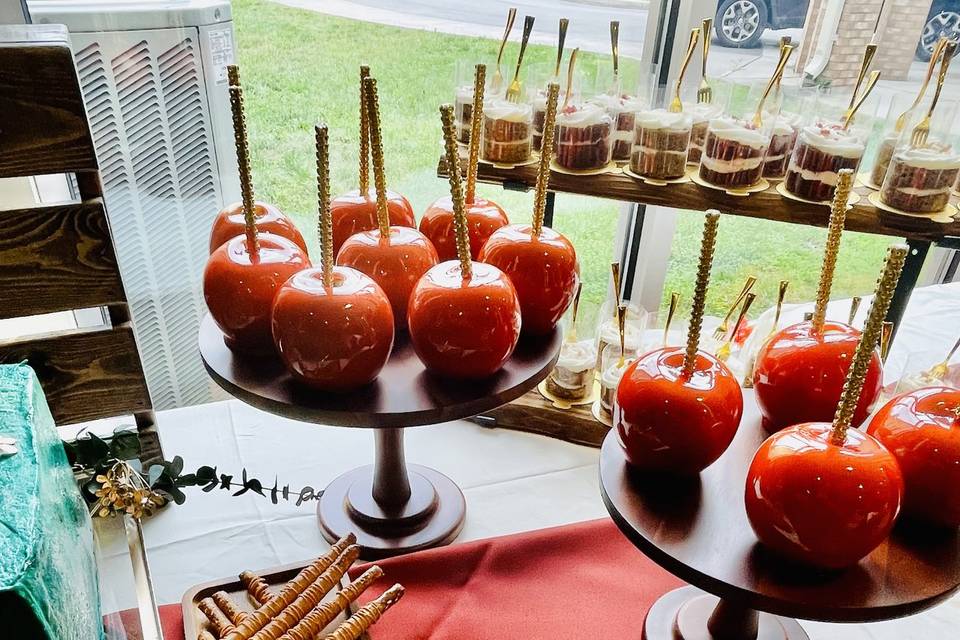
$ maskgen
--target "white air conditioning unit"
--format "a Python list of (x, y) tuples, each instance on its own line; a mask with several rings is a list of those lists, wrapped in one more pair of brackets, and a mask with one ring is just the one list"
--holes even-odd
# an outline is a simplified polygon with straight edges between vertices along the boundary
[(69, 30), (99, 160), (110, 223), (149, 388), (155, 409), (164, 409), (206, 402), (218, 396), (204, 371), (197, 347), (198, 323), (204, 312), (201, 283), (211, 222), (224, 203), (239, 199), (225, 66), (234, 60), (234, 43), (230, 3), (225, 0), (126, 1), (28, 0), (33, 23), (65, 24)]

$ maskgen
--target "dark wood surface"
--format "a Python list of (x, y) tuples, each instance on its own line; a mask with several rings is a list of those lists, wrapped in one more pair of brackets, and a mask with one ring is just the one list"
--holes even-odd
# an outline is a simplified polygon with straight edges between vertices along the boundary
[(31, 337), (27, 339), (0, 342), (0, 362), (11, 363), (26, 361), (34, 368), (48, 401), (56, 423), (62, 425), (149, 410), (150, 402), (132, 329), (127, 325), (110, 329), (78, 329)]
[(286, 417), (319, 424), (359, 427), (403, 427), (433, 424), (474, 416), (509, 402), (525, 393), (546, 377), (558, 358), (562, 335), (559, 329), (541, 339), (522, 336), (513, 355), (501, 371), (488, 379), (480, 381), (461, 381), (444, 379), (426, 371), (405, 335), (398, 334), (390, 359), (376, 380), (362, 389), (346, 394), (321, 393), (298, 384), (275, 357), (241, 358), (225, 347), (222, 334), (207, 314), (201, 322), (199, 334), (200, 351), (208, 372), (218, 384), (235, 397), (255, 407)]
[(0, 177), (24, 176), (97, 169), (97, 163), (67, 32), (64, 27), (53, 25), (0, 25), (0, 157)]
[[(700, 186), (692, 182), (662, 186), (652, 186), (621, 173), (584, 176), (565, 174), (554, 171), (551, 175), (549, 185), (551, 191), (698, 211), (716, 209), (725, 214), (812, 226), (826, 227), (829, 219), (830, 207), (801, 202), (785, 198), (776, 192), (774, 184), (764, 191), (741, 197)], [(942, 244), (957, 246), (957, 238), (960, 234), (960, 221), (942, 224), (923, 219), (891, 214), (878, 209), (868, 202), (866, 196), (870, 191), (864, 187), (856, 187), (862, 198), (846, 215), (845, 228), (852, 231), (938, 242)], [(499, 184), (511, 189), (530, 190), (536, 185), (536, 164), (506, 169), (480, 163), (477, 177), (481, 182)], [(437, 175), (446, 176), (446, 162), (441, 157)]]
[(124, 299), (124, 292), (111, 242), (109, 230), (101, 200), (93, 200), (82, 203), (57, 205), (0, 212), (0, 264), (4, 265), (0, 272), (0, 319), (121, 303)]
[(482, 426), (486, 426), (533, 433), (578, 444), (599, 448), (610, 429), (593, 417), (590, 404), (578, 405), (565, 410), (558, 409), (535, 389), (511, 402), (484, 414), (476, 420)]
[(743, 497), (748, 464), (765, 437), (752, 392), (746, 391), (744, 417), (735, 440), (721, 458), (694, 480), (667, 479), (633, 473), (626, 463), (614, 429), (603, 443), (600, 459), (601, 492), (607, 509), (623, 533), (647, 556), (688, 583), (740, 605), (778, 615), (813, 620), (843, 622), (883, 620), (917, 613), (944, 600), (960, 587), (960, 533), (956, 531), (934, 531), (905, 523), (899, 524), (889, 540), (853, 568), (839, 572), (818, 572), (786, 562), (759, 544), (746, 517)]

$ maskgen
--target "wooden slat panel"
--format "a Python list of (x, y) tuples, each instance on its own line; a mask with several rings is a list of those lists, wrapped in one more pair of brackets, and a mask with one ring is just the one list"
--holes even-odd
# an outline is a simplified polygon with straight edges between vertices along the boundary
[(57, 424), (61, 425), (148, 410), (150, 403), (132, 329), (128, 326), (110, 329), (75, 330), (7, 342), (0, 342), (0, 362), (11, 363), (26, 361), (35, 369)]
[(97, 163), (73, 58), (65, 28), (49, 25), (10, 25), (0, 27), (0, 157), (0, 177), (22, 176), (96, 169)]
[(596, 421), (592, 414), (590, 405), (575, 406), (568, 410), (557, 409), (536, 390), (532, 390), (511, 403), (502, 406), (483, 415), (494, 419), (496, 428), (534, 433), (574, 443), (595, 447), (600, 447), (610, 428)]
[[(609, 199), (699, 211), (718, 209), (721, 213), (805, 225), (826, 227), (829, 220), (830, 207), (794, 201), (781, 196), (773, 186), (764, 191), (743, 197), (731, 196), (723, 192), (700, 186), (692, 182), (662, 186), (650, 185), (621, 173), (581, 176), (551, 172), (549, 190), (561, 193), (570, 193)], [(856, 187), (861, 199), (847, 212), (845, 228), (852, 231), (953, 244), (953, 240), (960, 235), (960, 221), (942, 224), (925, 219), (894, 215), (878, 209), (866, 199), (870, 191), (864, 187)], [(515, 189), (532, 189), (536, 183), (537, 165), (529, 165), (507, 169), (481, 163), (479, 167), (478, 179), (483, 182), (502, 185)], [(446, 177), (446, 162), (442, 157), (438, 166), (438, 175)]]
[(51, 312), (121, 303), (125, 298), (103, 206), (99, 199), (82, 203), (40, 207), (32, 209), (0, 211), (0, 304), (0, 318), (17, 317)]

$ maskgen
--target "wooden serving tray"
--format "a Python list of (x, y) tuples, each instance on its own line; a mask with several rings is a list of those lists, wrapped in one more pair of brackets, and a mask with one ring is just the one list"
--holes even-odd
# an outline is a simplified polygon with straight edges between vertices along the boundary
[[(189, 589), (182, 598), (183, 622), (186, 640), (196, 640), (202, 630), (213, 632), (206, 617), (199, 608), (200, 601), (219, 591), (225, 591), (241, 610), (249, 612), (255, 610), (255, 604), (239, 579), (239, 571), (237, 576), (219, 579), (197, 585)], [(299, 573), (302, 569), (314, 560), (283, 565), (254, 572), (270, 585), (272, 593), (277, 591)], [(331, 632), (346, 619), (346, 615), (340, 615), (317, 638)], [(324, 598), (325, 602), (336, 596), (333, 591)], [(351, 615), (357, 608), (353, 602), (348, 610)], [(346, 577), (339, 584), (341, 590), (346, 584)]]

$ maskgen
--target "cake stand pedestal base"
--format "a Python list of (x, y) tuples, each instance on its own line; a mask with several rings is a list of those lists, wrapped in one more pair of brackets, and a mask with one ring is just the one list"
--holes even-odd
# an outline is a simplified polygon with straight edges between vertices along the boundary
[(643, 640), (809, 640), (808, 636), (795, 620), (744, 608), (688, 585), (667, 593), (654, 603), (644, 621)]
[(324, 538), (332, 543), (350, 532), (355, 533), (362, 558), (373, 560), (448, 544), (459, 534), (465, 518), (465, 500), (459, 488), (446, 476), (430, 468), (405, 463), (402, 428), (386, 428), (375, 431), (375, 464), (357, 468), (338, 477), (325, 490), (318, 504), (318, 517)]

